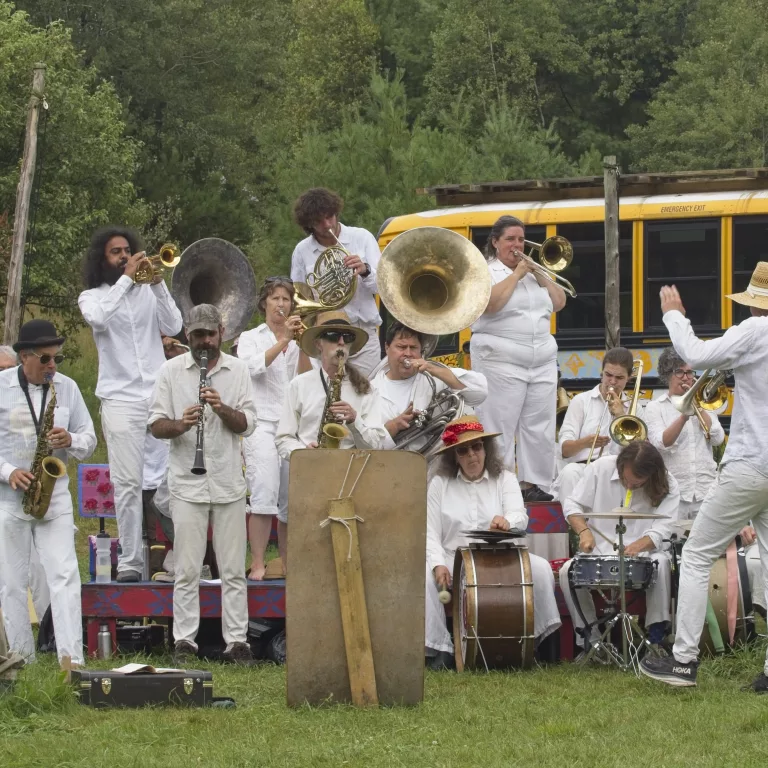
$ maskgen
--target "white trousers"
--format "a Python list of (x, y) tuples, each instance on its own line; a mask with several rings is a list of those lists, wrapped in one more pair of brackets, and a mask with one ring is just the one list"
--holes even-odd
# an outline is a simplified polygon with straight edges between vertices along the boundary
[(362, 349), (355, 355), (349, 358), (349, 362), (365, 377), (369, 377), (374, 368), (378, 365), (382, 358), (380, 341), (377, 331), (377, 326), (373, 325), (360, 325), (369, 335), (368, 341)]
[(165, 477), (168, 466), (170, 442), (166, 440), (158, 440), (147, 430), (145, 439), (142, 484), (142, 490), (153, 490), (158, 488)]
[(171, 511), (174, 527), (174, 563), (175, 581), (173, 598), (174, 642), (186, 641), (197, 647), (194, 641), (199, 627), (200, 614), (199, 593), (200, 574), (206, 549), (209, 519), (213, 527), (213, 545), (221, 579), (222, 621), (223, 638), (228, 645), (237, 642), (246, 642), (248, 623), (247, 590), (245, 571), (246, 533), (245, 498), (225, 504), (194, 503), (171, 496)]
[[(681, 499), (678, 507), (676, 520), (688, 520), (695, 519), (698, 513), (702, 503), (701, 501), (684, 501)], [(679, 537), (685, 531), (682, 529), (675, 529)]]
[(765, 582), (761, 566), (759, 547), (757, 542), (746, 548), (745, 555), (750, 585), (751, 595), (753, 604), (761, 607), (765, 610), (767, 606), (765, 597), (766, 593)]
[(116, 514), (121, 553), (118, 559), (118, 573), (130, 570), (141, 572), (143, 565), (142, 542), (142, 521), (143, 517), (142, 494), (146, 445), (151, 441), (158, 442), (147, 431), (147, 425), (150, 399), (134, 402), (106, 399), (101, 402), (102, 427), (107, 444), (111, 479), (113, 483)]
[[(654, 552), (647, 556), (658, 563), (656, 581), (646, 592), (646, 605), (645, 626), (669, 621), (671, 617), (670, 607), (671, 591), (671, 561), (666, 553)], [(571, 559), (561, 567), (559, 574), (559, 583), (575, 629), (584, 629), (584, 624), (574, 602), (568, 582), (568, 574), (574, 559)], [(577, 588), (576, 592), (582, 612), (587, 621), (591, 625), (590, 642), (598, 641), (601, 633), (596, 623), (596, 613), (591, 591), (586, 588)], [(577, 644), (583, 648), (583, 636), (577, 632)]]
[(551, 485), (555, 472), (555, 424), (557, 369), (556, 361), (530, 369), (525, 369), (518, 366), (486, 361), (473, 357), (473, 368), (487, 377), (489, 394), (484, 403), (475, 408), (486, 431), (502, 433), (500, 437), (504, 462), (511, 471), (515, 471), (519, 480), (540, 486), (544, 491)]
[(28, 605), (29, 568), (31, 546), (35, 547), (43, 567), (51, 599), (52, 614), (59, 660), (68, 655), (74, 663), (83, 664), (81, 601), (81, 584), (74, 542), (75, 525), (72, 514), (64, 514), (49, 520), (20, 519), (0, 509), (0, 596), (9, 646), (28, 661), (34, 660), (35, 652)]
[[(548, 562), (542, 558), (529, 553), (533, 586), (534, 614), (534, 634), (538, 643), (560, 627), (561, 621), (554, 590), (554, 578), (552, 570)], [(446, 627), (446, 619), (444, 607), (439, 601), (437, 587), (431, 570), (427, 565), (426, 574), (425, 611), (425, 645), (428, 650), (453, 652), (453, 645)], [(454, 622), (459, 619), (454, 615)]]
[(586, 465), (581, 463), (570, 463), (565, 465), (559, 474), (552, 487), (552, 492), (556, 494), (556, 497), (563, 506), (566, 499), (572, 494), (585, 472)]
[(281, 522), (287, 523), (288, 481), (289, 462), (282, 460), (278, 455), (275, 443), (275, 438), (278, 422), (258, 421), (257, 426), (253, 433), (242, 441), (246, 470), (246, 478), (250, 492), (250, 510), (252, 514), (277, 515)]
[[(765, 579), (768, 568), (768, 476), (759, 472), (746, 462), (734, 461), (721, 466), (716, 480), (703, 502), (682, 553), (677, 615), (677, 630), (673, 653), (678, 661), (686, 663), (696, 660), (699, 652), (699, 642), (705, 619), (709, 588), (709, 577), (712, 566), (743, 527), (751, 521), (757, 533), (764, 589), (768, 589)], [(765, 671), (768, 675), (768, 657), (765, 663)]]
[(50, 594), (46, 578), (45, 571), (41, 563), (37, 550), (32, 542), (30, 553), (29, 576), (29, 587), (35, 612), (38, 622), (42, 620), (44, 615), (51, 603)]

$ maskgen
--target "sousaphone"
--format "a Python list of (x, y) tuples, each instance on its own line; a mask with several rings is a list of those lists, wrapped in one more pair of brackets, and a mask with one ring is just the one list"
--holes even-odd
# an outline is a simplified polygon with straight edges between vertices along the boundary
[(173, 273), (171, 291), (185, 321), (192, 307), (201, 304), (212, 304), (221, 312), (225, 341), (233, 339), (246, 328), (256, 308), (258, 294), (254, 272), (246, 256), (233, 244), (218, 238), (205, 238), (195, 242), (185, 249)]

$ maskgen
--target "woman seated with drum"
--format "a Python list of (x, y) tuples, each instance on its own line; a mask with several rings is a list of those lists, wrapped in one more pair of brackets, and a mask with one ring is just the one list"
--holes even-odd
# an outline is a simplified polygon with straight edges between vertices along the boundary
[[(577, 645), (584, 647), (584, 633), (592, 643), (600, 638), (593, 601), (589, 590), (615, 586), (618, 559), (616, 526), (619, 519), (589, 519), (591, 512), (609, 512), (620, 506), (626, 506), (635, 513), (648, 513), (662, 517), (643, 519), (625, 519), (626, 531), (624, 536), (627, 573), (632, 581), (632, 589), (646, 589), (646, 611), (645, 622), (650, 642), (658, 646), (664, 638), (670, 618), (671, 563), (667, 554), (662, 551), (663, 542), (673, 532), (672, 521), (677, 519), (679, 492), (677, 482), (667, 471), (659, 451), (648, 442), (634, 441), (621, 450), (618, 456), (604, 456), (588, 465), (581, 480), (563, 506), (564, 515), (579, 539), (579, 553), (560, 569), (560, 585), (577, 634)], [(649, 560), (657, 565), (645, 565)], [(585, 620), (590, 628), (585, 631)], [(574, 602), (578, 596), (579, 608)]]
[[(446, 627), (445, 612), (439, 600), (439, 593), (451, 587), (456, 549), (469, 546), (470, 541), (463, 531), (485, 529), (493, 531), (526, 530), (528, 519), (520, 488), (515, 475), (504, 467), (495, 442), (498, 433), (487, 433), (475, 416), (465, 416), (448, 424), (442, 436), (443, 445), (436, 476), (429, 484), (427, 530), (426, 650), (430, 667), (439, 669), (452, 665), (453, 645)], [(537, 642), (558, 629), (561, 623), (554, 592), (554, 580), (550, 564), (542, 558), (530, 554), (534, 607), (534, 633)]]

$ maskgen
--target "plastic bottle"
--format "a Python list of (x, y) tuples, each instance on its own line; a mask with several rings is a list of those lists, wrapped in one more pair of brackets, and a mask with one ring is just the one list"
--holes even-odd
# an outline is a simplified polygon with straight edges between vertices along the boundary
[(109, 628), (107, 624), (101, 624), (100, 627), (97, 638), (97, 654), (99, 659), (110, 659), (112, 655), (112, 637)]
[(95, 572), (96, 576), (95, 581), (98, 583), (107, 583), (111, 582), (112, 576), (111, 549), (111, 538), (107, 532), (101, 532), (96, 537), (96, 549)]
[(150, 549), (147, 538), (143, 538), (142, 555), (143, 559), (142, 570), (142, 581), (149, 581), (151, 577), (150, 568)]

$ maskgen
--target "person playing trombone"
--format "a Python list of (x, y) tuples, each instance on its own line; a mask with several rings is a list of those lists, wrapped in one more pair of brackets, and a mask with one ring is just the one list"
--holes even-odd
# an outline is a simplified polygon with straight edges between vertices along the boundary
[(486, 376), (490, 395), (478, 409), (478, 415), (489, 430), (502, 433), (502, 452), (505, 466), (516, 468), (524, 500), (531, 502), (551, 501), (553, 497), (545, 491), (555, 474), (555, 416), (557, 377), (557, 344), (550, 331), (551, 316), (565, 307), (566, 294), (558, 284), (546, 276), (531, 259), (524, 257), (525, 231), (523, 221), (505, 214), (494, 223), (486, 244), (485, 252), (493, 285), (489, 302), (484, 312), (472, 326), (472, 368)]
[(629, 402), (622, 399), (623, 392), (632, 374), (633, 358), (631, 351), (623, 347), (616, 347), (604, 353), (600, 384), (588, 391), (575, 395), (570, 402), (559, 433), (558, 450), (558, 463), (561, 468), (553, 488), (561, 504), (569, 497), (583, 475), (585, 466), (604, 454), (618, 454), (621, 447), (610, 439), (608, 427), (613, 419), (626, 413)]
[(657, 367), (659, 379), (668, 385), (668, 392), (646, 406), (644, 416), (648, 429), (648, 440), (659, 449), (670, 472), (678, 482), (681, 498), (678, 511), (679, 519), (686, 520), (695, 517), (708, 491), (715, 479), (717, 466), (711, 449), (722, 444), (725, 438), (724, 430), (714, 412), (697, 408), (698, 414), (692, 417), (677, 410), (671, 398), (680, 397), (688, 391), (694, 382), (695, 374), (689, 365), (671, 347), (664, 350), (659, 359)]

